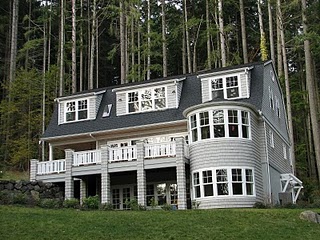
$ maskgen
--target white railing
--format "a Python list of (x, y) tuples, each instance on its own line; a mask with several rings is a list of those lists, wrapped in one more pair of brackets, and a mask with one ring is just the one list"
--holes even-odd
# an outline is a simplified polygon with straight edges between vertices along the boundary
[(60, 159), (62, 160), (55, 160), (51, 161), (39, 162), (37, 164), (37, 174), (39, 175), (43, 175), (48, 174), (65, 172), (66, 170), (66, 164), (65, 159)]
[(88, 151), (74, 152), (73, 162), (73, 166), (87, 165), (94, 164), (101, 164), (101, 154), (100, 150), (92, 150)]
[(109, 147), (109, 162), (128, 161), (136, 160), (137, 158), (137, 150), (135, 144), (134, 146), (130, 146), (114, 148)]
[(175, 156), (176, 154), (176, 143), (174, 142), (161, 142), (163, 143), (146, 144), (145, 147), (145, 158), (151, 158), (164, 157), (168, 157)]

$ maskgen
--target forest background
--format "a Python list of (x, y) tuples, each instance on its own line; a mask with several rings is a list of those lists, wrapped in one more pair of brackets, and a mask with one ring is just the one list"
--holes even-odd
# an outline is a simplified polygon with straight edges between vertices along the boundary
[(55, 98), (84, 90), (175, 75), (195, 72), (202, 70), (259, 61), (273, 60), (285, 97), (290, 137), (293, 144), (291, 156), (295, 173), (304, 183), (304, 200), (311, 201), (320, 197), (320, 140), (319, 121), (320, 103), (319, 99), (320, 65), (317, 61), (320, 57), (320, 0), (1, 0), (0, 9), (0, 169), (28, 170), (30, 159), (47, 159), (46, 145), (38, 142), (51, 117)]

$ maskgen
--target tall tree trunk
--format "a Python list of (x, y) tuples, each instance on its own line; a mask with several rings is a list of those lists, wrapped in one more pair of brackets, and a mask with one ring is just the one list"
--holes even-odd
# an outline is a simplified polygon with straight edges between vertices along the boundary
[(151, 51), (151, 35), (150, 37), (151, 31), (151, 22), (150, 24), (151, 18), (151, 11), (150, 0), (147, 0), (147, 78), (145, 79), (149, 80), (150, 79), (151, 71), (150, 69), (151, 65), (151, 55), (150, 57)]
[(89, 73), (89, 77), (88, 81), (89, 83), (88, 87), (89, 89), (93, 89), (94, 81), (93, 82), (94, 74), (94, 67), (95, 45), (96, 27), (96, 0), (93, 0), (92, 26), (91, 35), (90, 54), (90, 62)]
[(125, 25), (124, 8), (124, 0), (120, 0), (119, 2), (120, 14), (120, 57), (121, 71), (120, 69), (121, 77), (120, 75), (121, 84), (125, 83), (126, 69), (126, 63), (125, 44), (125, 28), (124, 23)]
[(246, 30), (245, 16), (244, 11), (244, 5), (243, 0), (240, 0), (239, 3), (240, 7), (240, 11), (241, 29), (241, 37), (242, 41), (243, 59), (244, 63), (248, 63), (247, 43)]
[(210, 69), (212, 68), (211, 59), (211, 49), (210, 32), (210, 26), (209, 9), (209, 0), (206, 0), (206, 29), (207, 51), (207, 68)]
[(47, 62), (47, 66), (49, 72), (50, 69), (51, 61), (51, 41), (52, 25), (52, 0), (50, 0), (50, 7), (48, 23), (48, 33), (47, 37), (48, 45), (47, 54), (48, 52), (47, 60), (48, 58)]
[[(320, 136), (318, 118), (317, 113), (318, 115), (317, 108), (317, 95), (315, 91), (316, 87), (315, 88), (314, 81), (312, 71), (312, 57), (310, 47), (310, 40), (306, 38), (304, 41), (305, 63), (306, 81), (306, 85), (308, 93), (309, 105), (312, 131), (313, 135), (313, 139), (315, 154), (316, 163), (318, 175), (318, 180), (320, 184)], [(301, 0), (302, 10), (302, 14), (303, 30), (305, 37), (308, 33), (308, 28), (306, 14), (306, 0)]]
[(185, 32), (186, 41), (187, 59), (188, 69), (188, 73), (191, 73), (192, 71), (191, 54), (190, 45), (189, 30), (188, 21), (187, 6), (187, 2), (188, 1), (184, 0), (184, 14)]
[(193, 49), (193, 72), (196, 72), (197, 70), (197, 43), (199, 36), (201, 25), (203, 20), (202, 17), (198, 26), (197, 33), (194, 40)]
[[(32, 1), (29, 1), (28, 12), (28, 28), (27, 26), (28, 31), (29, 33), (31, 29), (31, 25), (32, 9)], [(27, 47), (25, 57), (25, 69), (27, 70), (29, 67), (29, 50)], [(27, 34), (27, 38), (26, 41), (29, 42), (30, 38), (30, 34)]]
[(83, 0), (81, 0), (80, 3), (80, 17), (81, 21), (80, 26), (80, 46), (79, 59), (80, 57), (79, 66), (79, 90), (80, 92), (83, 91), (83, 57), (84, 59), (83, 52), (83, 18)]
[(96, 67), (96, 88), (99, 88), (99, 20), (100, 19), (96, 18), (96, 29), (95, 33), (96, 49), (96, 65), (95, 63)]
[[(46, 87), (46, 70), (47, 52), (47, 23), (44, 23), (43, 36), (43, 53), (42, 80), (43, 85), (42, 94), (42, 134), (44, 134), (45, 130), (46, 111)], [(41, 160), (44, 161), (45, 159), (45, 143), (43, 140), (41, 143)], [(47, 19), (47, 15), (46, 13), (46, 18), (44, 19)]]
[(271, 0), (268, 0), (268, 10), (269, 26), (269, 37), (270, 47), (271, 59), (275, 65), (275, 52), (274, 43), (273, 26), (272, 9), (271, 4)]
[(60, 62), (60, 67), (59, 72), (60, 70), (59, 77), (60, 81), (59, 92), (59, 96), (63, 96), (64, 92), (64, 45), (65, 41), (64, 24), (65, 20), (64, 13), (64, 0), (61, 0), (61, 4), (60, 9), (61, 13), (60, 18), (60, 56), (59, 60)]
[(71, 0), (72, 8), (72, 93), (75, 93), (76, 91), (77, 82), (77, 78), (76, 59), (76, 0)]
[(283, 76), (283, 61), (282, 56), (281, 39), (281, 30), (279, 15), (278, 10), (276, 15), (277, 33), (277, 68), (278, 76), (281, 77)]
[(285, 39), (283, 21), (281, 7), (281, 0), (277, 0), (277, 8), (278, 16), (280, 24), (281, 47), (282, 49), (283, 63), (285, 82), (286, 95), (287, 111), (289, 136), (292, 144), (290, 150), (291, 160), (292, 164), (293, 172), (295, 171), (295, 160), (294, 145), (293, 124), (292, 115), (291, 102), (290, 87), (289, 78), (289, 74), (287, 62), (287, 57), (285, 45)]
[(222, 0), (218, 0), (218, 13), (219, 31), (220, 41), (221, 59), (222, 67), (226, 67), (226, 50), (225, 37), (224, 30), (223, 13), (223, 5)]
[[(131, 66), (132, 78), (132, 82), (135, 82), (137, 75), (136, 77), (135, 60), (135, 29), (134, 31), (135, 25), (135, 19), (133, 16), (131, 19)], [(134, 5), (132, 4), (131, 8), (134, 9)]]
[(163, 62), (163, 77), (167, 77), (167, 50), (166, 33), (166, 21), (165, 4), (165, 0), (161, 0), (162, 14), (162, 44)]
[[(10, 58), (9, 77), (9, 86), (11, 86), (15, 79), (16, 67), (17, 47), (18, 24), (18, 16), (19, 4), (19, 0), (13, 0), (12, 11), (12, 19), (11, 24), (12, 28), (11, 33), (11, 39)], [(10, 96), (10, 91), (9, 94)]]
[(185, 24), (183, 19), (182, 37), (183, 35), (182, 40), (182, 46), (181, 50), (182, 54), (182, 73), (185, 74), (187, 73), (186, 58), (186, 36), (185, 32), (184, 28), (185, 30)]
[(258, 11), (259, 19), (260, 38), (260, 46), (261, 60), (263, 61), (267, 60), (268, 57), (266, 43), (265, 33), (264, 31), (263, 22), (261, 6), (261, 0), (257, 0)]

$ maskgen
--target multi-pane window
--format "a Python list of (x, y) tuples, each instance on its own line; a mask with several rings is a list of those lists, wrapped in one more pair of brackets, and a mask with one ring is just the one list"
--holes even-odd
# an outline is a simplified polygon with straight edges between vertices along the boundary
[(177, 184), (170, 184), (170, 198), (171, 204), (175, 205), (178, 204), (178, 189)]
[(193, 175), (193, 179), (194, 193), (194, 197), (197, 198), (201, 197), (200, 185), (199, 172), (195, 172)]
[(138, 112), (150, 111), (155, 110), (162, 109), (166, 108), (166, 87), (159, 87), (155, 88), (151, 88), (138, 90), (136, 91), (128, 92), (127, 95), (128, 111), (129, 113)]
[(194, 114), (190, 116), (190, 134), (192, 142), (197, 142), (195, 141), (211, 138), (233, 137), (240, 138), (250, 138), (250, 117), (249, 112), (240, 110), (235, 110), (211, 110)]
[(274, 148), (274, 135), (272, 130), (270, 128), (269, 131), (269, 143), (272, 148)]
[(287, 148), (285, 144), (283, 142), (283, 153), (284, 159), (287, 159)]
[(225, 137), (225, 133), (224, 116), (224, 111), (222, 110), (215, 110), (217, 111), (212, 111), (213, 121), (213, 128), (214, 138), (216, 138)]
[(120, 209), (120, 189), (113, 189), (112, 192), (112, 204), (114, 209)]
[(155, 201), (154, 189), (154, 185), (152, 184), (148, 184), (146, 187), (146, 196), (147, 206), (151, 206), (153, 201)]
[[(225, 167), (223, 168), (214, 168), (203, 170), (199, 172), (193, 172), (193, 183), (194, 197), (196, 198), (206, 197), (233, 196), (254, 196), (254, 178), (253, 169), (249, 168), (235, 168)], [(199, 180), (202, 179), (202, 181)]]
[(130, 206), (126, 204), (130, 202), (130, 188), (124, 188), (122, 189), (123, 201), (123, 209), (130, 209)]
[(203, 179), (203, 183), (204, 195), (205, 197), (209, 196), (213, 196), (213, 182), (212, 171), (210, 170), (206, 171), (203, 171), (202, 173)]
[(253, 170), (251, 169), (245, 169), (246, 177), (245, 175), (246, 181), (246, 195), (254, 195), (254, 187)]
[(72, 101), (66, 102), (65, 107), (66, 105), (65, 116), (65, 121), (68, 122), (72, 121), (83, 120), (88, 118), (88, 100), (86, 99), (81, 99), (83, 100)]
[(216, 172), (217, 191), (217, 195), (229, 195), (228, 179), (227, 170), (228, 169), (217, 169)]
[(207, 112), (201, 112), (203, 113), (199, 113), (200, 121), (200, 135), (201, 133), (200, 139), (206, 139), (210, 138), (210, 132), (209, 117), (209, 113)]
[(240, 97), (240, 92), (239, 87), (240, 89), (239, 79), (238, 75), (234, 75), (230, 76), (217, 78), (212, 79), (211, 82), (211, 93), (212, 99), (220, 98), (231, 99)]
[(239, 137), (239, 126), (238, 115), (238, 111), (236, 110), (228, 110), (228, 123), (229, 137)]
[(270, 108), (273, 109), (274, 109), (274, 102), (273, 91), (269, 85), (269, 98)]
[(193, 142), (197, 141), (198, 139), (198, 133), (197, 124), (198, 126), (197, 121), (197, 115), (195, 114), (196, 115), (192, 115), (190, 118), (191, 134), (191, 138)]
[(221, 78), (217, 78), (219, 79), (215, 79), (211, 80), (212, 92), (212, 99), (221, 98), (223, 98), (224, 92), (223, 83), (223, 79)]
[(243, 189), (242, 184), (243, 186), (242, 175), (242, 169), (232, 169), (232, 187), (233, 195), (243, 195)]
[(235, 98), (239, 97), (239, 91), (238, 76), (231, 76), (226, 78), (226, 86), (227, 98)]
[(166, 184), (164, 183), (160, 183), (162, 184), (157, 184), (157, 191), (158, 205), (163, 205), (167, 203), (166, 196)]
[(280, 119), (280, 107), (279, 100), (276, 96), (275, 99), (276, 110), (276, 114)]

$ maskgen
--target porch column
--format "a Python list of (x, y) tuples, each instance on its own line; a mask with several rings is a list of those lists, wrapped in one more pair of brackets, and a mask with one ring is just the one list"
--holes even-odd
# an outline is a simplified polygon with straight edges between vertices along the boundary
[(184, 138), (180, 137), (176, 139), (176, 173), (177, 177), (178, 195), (178, 209), (181, 210), (187, 209), (186, 189), (186, 173), (184, 155)]
[(37, 167), (37, 165), (39, 161), (35, 159), (31, 159), (30, 162), (30, 181), (36, 181)]
[(74, 197), (74, 180), (72, 176), (72, 166), (73, 160), (74, 150), (70, 149), (66, 149), (65, 152), (66, 167), (65, 178), (65, 199), (75, 198)]
[(137, 145), (137, 186), (138, 200), (138, 204), (143, 205), (141, 206), (146, 206), (146, 173), (144, 167), (144, 142), (142, 141), (138, 141), (136, 147)]
[(81, 178), (80, 181), (80, 203), (82, 206), (83, 201), (86, 197), (87, 188), (86, 179)]
[(51, 143), (49, 143), (49, 161), (52, 161), (53, 159), (53, 147)]
[(110, 194), (111, 189), (110, 186), (110, 175), (108, 171), (109, 154), (109, 150), (107, 145), (106, 144), (102, 144), (100, 150), (101, 148), (101, 203), (107, 203), (111, 201)]

